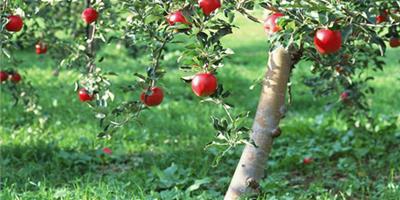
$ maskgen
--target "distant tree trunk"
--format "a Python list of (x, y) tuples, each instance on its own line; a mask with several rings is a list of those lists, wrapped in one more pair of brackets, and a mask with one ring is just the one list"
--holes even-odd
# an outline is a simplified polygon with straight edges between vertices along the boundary
[(282, 47), (278, 47), (269, 55), (268, 69), (264, 79), (258, 107), (254, 121), (250, 138), (256, 145), (247, 144), (244, 149), (228, 189), (225, 196), (225, 200), (234, 200), (246, 194), (253, 194), (259, 192), (259, 181), (264, 177), (264, 171), (267, 159), (272, 147), (274, 135), (275, 136), (280, 134), (279, 124), (280, 120), (283, 116), (282, 109), (284, 105), (286, 92), (291, 68), (293, 64), (290, 53)]
[[(94, 61), (95, 57), (94, 41), (94, 35), (96, 30), (96, 26), (93, 24), (87, 24), (86, 31), (87, 47), (87, 51), (86, 49), (87, 54), (90, 59), (90, 60), (87, 66), (88, 70), (88, 73), (92, 73), (94, 71), (95, 67)], [(91, 6), (91, 0), (86, 0), (86, 8), (90, 8)]]

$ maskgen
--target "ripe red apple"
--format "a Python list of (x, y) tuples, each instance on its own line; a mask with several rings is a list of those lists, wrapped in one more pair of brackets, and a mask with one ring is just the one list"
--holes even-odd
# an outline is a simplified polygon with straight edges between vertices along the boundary
[(205, 15), (208, 16), (217, 9), (221, 7), (221, 3), (220, 0), (198, 0), (199, 7), (200, 7)]
[(343, 101), (348, 101), (349, 99), (349, 94), (350, 96), (349, 92), (346, 91), (344, 92), (340, 95), (340, 100)]
[(164, 96), (163, 91), (161, 88), (157, 87), (152, 87), (151, 89), (151, 93), (150, 95), (146, 95), (146, 92), (142, 92), (140, 98), (143, 103), (148, 106), (156, 106), (160, 104), (163, 100)]
[(192, 89), (194, 93), (198, 96), (202, 97), (209, 96), (215, 93), (217, 89), (218, 86), (217, 79), (213, 74), (209, 73), (200, 73), (196, 75), (195, 76), (192, 81)]
[(108, 147), (104, 147), (103, 149), (103, 153), (110, 155), (112, 154), (112, 150), (109, 148)]
[(2, 82), (7, 81), (9, 76), (7, 72), (5, 71), (0, 71), (0, 82)]
[(388, 20), (388, 11), (384, 10), (383, 12), (382, 10), (382, 13), (376, 17), (376, 23), (379, 24), (384, 22)]
[(264, 22), (264, 28), (267, 33), (272, 34), (281, 30), (283, 28), (277, 25), (278, 18), (279, 18), (285, 15), (281, 13), (274, 13), (266, 18)]
[(341, 48), (342, 38), (341, 33), (342, 32), (333, 30), (327, 29), (321, 29), (316, 32), (314, 39), (314, 42), (315, 46), (319, 53), (324, 54), (329, 54), (338, 52)]
[(12, 82), (16, 84), (20, 82), (22, 78), (21, 79), (21, 75), (17, 72), (13, 72), (11, 75), (11, 78), (10, 78)]
[(93, 99), (93, 95), (89, 94), (89, 92), (85, 89), (83, 88), (79, 90), (79, 97), (80, 101), (85, 102), (94, 100)]
[(7, 26), (5, 26), (8, 31), (13, 32), (17, 32), (21, 30), (23, 26), (23, 22), (22, 18), (18, 15), (11, 15), (8, 17), (9, 21), (6, 25)]
[(167, 20), (170, 25), (172, 26), (176, 24), (177, 23), (181, 23), (190, 25), (190, 22), (188, 22), (182, 12), (183, 11), (177, 11), (173, 13), (171, 13), (171, 14), (167, 16)]
[(400, 45), (400, 38), (394, 37), (393, 36), (390, 40), (390, 42), (389, 42), (391, 47), (394, 48), (399, 47)]
[(307, 157), (303, 159), (303, 164), (308, 165), (312, 163), (313, 161), (313, 159), (308, 157)]
[(98, 14), (96, 10), (92, 8), (86, 8), (82, 13), (81, 18), (82, 16), (82, 18), (87, 24), (91, 24), (93, 22), (97, 20), (98, 16)]
[(378, 24), (382, 23), (386, 21), (386, 17), (385, 17), (381, 15), (380, 15), (376, 17), (376, 23)]
[(45, 54), (47, 51), (47, 45), (43, 43), (39, 42), (41, 43), (36, 44), (35, 46), (36, 50), (36, 54)]

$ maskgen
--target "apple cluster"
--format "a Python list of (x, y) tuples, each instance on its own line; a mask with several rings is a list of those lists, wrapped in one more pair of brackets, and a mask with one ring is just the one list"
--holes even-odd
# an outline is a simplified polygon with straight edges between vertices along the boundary
[[(209, 72), (205, 72), (203, 73), (199, 73), (194, 76), (192, 82), (192, 89), (195, 94), (200, 97), (205, 97), (209, 96), (213, 94), (217, 91), (218, 84), (217, 79), (213, 73)], [(164, 97), (163, 90), (159, 87), (152, 87), (149, 91), (141, 92), (140, 98), (143, 103), (148, 106), (155, 106), (160, 105)], [(221, 7), (221, 2), (218, 0), (199, 0), (198, 3), (200, 9), (201, 9), (205, 16), (209, 16), (216, 10)], [(177, 11), (170, 13), (166, 18), (170, 26), (174, 26), (180, 24), (185, 24), (190, 26), (192, 24), (186, 18), (181, 10), (177, 10)]]
[[(17, 32), (21, 31), (24, 25), (22, 17), (18, 15), (9, 15), (7, 24), (5, 26), (6, 30), (10, 32)], [(93, 8), (86, 8), (82, 13), (81, 18), (82, 16), (83, 21), (88, 24), (91, 24), (97, 20), (98, 16), (98, 12)], [(45, 54), (47, 51), (47, 44), (46, 44), (42, 42), (38, 42), (35, 46), (36, 52), (36, 54)]]
[[(314, 40), (314, 45), (317, 52), (323, 55), (332, 54), (336, 53), (341, 50), (342, 44), (342, 32), (339, 30), (332, 30), (328, 28), (323, 28), (315, 31)], [(276, 12), (268, 16), (264, 21), (264, 29), (268, 35), (272, 35), (282, 30), (282, 27), (279, 26), (278, 23), (279, 18), (286, 16), (281, 12)], [(390, 17), (387, 10), (383, 10), (381, 14), (376, 17), (376, 24), (380, 24), (388, 21)], [(392, 36), (389, 41), (390, 47), (394, 48), (400, 46), (400, 40), (396, 31), (393, 31)], [(339, 100), (345, 104), (351, 104), (351, 91), (345, 91), (341, 93)], [(339, 74), (343, 73), (343, 68), (337, 65), (336, 70)], [(348, 60), (348, 58), (344, 58), (342, 59)], [(349, 56), (347, 53), (345, 56)]]
[(19, 83), (22, 79), (21, 75), (18, 72), (14, 71), (0, 71), (0, 83), (7, 82), (9, 79), (12, 83), (16, 84)]
[[(196, 74), (193, 78), (192, 85), (192, 89), (194, 93), (198, 96), (203, 97), (209, 96), (215, 93), (217, 89), (218, 85), (217, 79), (213, 73), (209, 72), (205, 72)], [(153, 86), (149, 90), (143, 91), (140, 95), (140, 101), (147, 106), (156, 106), (162, 103), (164, 97), (164, 93), (161, 87)], [(201, 9), (205, 16), (209, 16), (216, 10), (221, 7), (221, 2), (218, 0), (199, 0), (198, 3), (200, 9)], [(169, 14), (166, 19), (170, 26), (174, 26), (178, 24), (182, 24), (191, 25), (191, 24), (186, 18), (181, 10), (179, 10)], [(88, 24), (90, 24), (97, 20), (99, 15), (95, 9), (91, 8), (86, 8), (82, 13), (82, 19)], [(78, 94), (80, 101), (84, 102), (88, 102), (94, 100), (94, 94), (91, 94), (87, 89), (83, 88), (79, 90)], [(38, 43), (36, 46), (36, 51), (38, 54), (42, 54), (46, 52), (47, 46), (42, 43)]]
[[(320, 29), (316, 31), (314, 38), (314, 43), (315, 47), (319, 53), (324, 54), (329, 54), (338, 52), (340, 50), (342, 43), (342, 34), (340, 30), (333, 30), (326, 28)], [(266, 18), (264, 22), (264, 27), (265, 31), (269, 34), (273, 34), (282, 30), (282, 28), (278, 24), (278, 19), (281, 17), (286, 16), (280, 12), (276, 12)], [(384, 10), (381, 14), (376, 17), (376, 24), (380, 24), (386, 22), (389, 18), (388, 11)], [(397, 34), (393, 34), (389, 41), (389, 45), (394, 48), (400, 46), (400, 40)]]
[[(332, 30), (327, 28), (323, 28), (316, 31), (314, 38), (314, 43), (315, 47), (319, 53), (324, 54), (330, 54), (338, 52), (341, 48), (342, 44), (342, 36), (340, 31), (338, 30)], [(264, 28), (267, 33), (271, 35), (282, 30), (282, 29), (283, 28), (278, 25), (278, 19), (286, 15), (282, 13), (276, 12), (278, 13), (274, 13), (266, 18), (264, 22)]]
[[(17, 32), (21, 31), (24, 25), (23, 20), (20, 15), (11, 15), (9, 16), (8, 17), (8, 21), (5, 27), (7, 31), (12, 32)], [(89, 8), (91, 7), (85, 9), (82, 13), (81, 17), (86, 24), (91, 24), (97, 20), (98, 19), (98, 15), (97, 11), (93, 8)], [(0, 80), (2, 83), (8, 80), (10, 80), (14, 83), (18, 83), (21, 79), (20, 73), (16, 72), (11, 72), (1, 71), (0, 74)], [(82, 88), (79, 92), (79, 99), (84, 102), (93, 100), (94, 98), (93, 94), (89, 94), (87, 90)], [(47, 51), (47, 44), (46, 44), (42, 42), (38, 42), (35, 46), (36, 54), (40, 55), (41, 54), (45, 54)]]
[[(213, 73), (207, 72), (199, 73), (195, 75), (192, 81), (192, 89), (194, 93), (198, 96), (203, 97), (209, 96), (215, 93), (217, 89), (218, 85), (217, 79)], [(156, 106), (162, 103), (164, 97), (164, 93), (161, 87), (154, 86), (140, 94), (140, 101), (147, 106)], [(218, 0), (199, 0), (198, 2), (199, 8), (203, 11), (204, 15), (208, 16), (212, 14), (215, 10), (221, 7), (221, 2)], [(166, 18), (169, 25), (174, 26), (178, 24), (182, 24), (191, 25), (191, 24), (186, 18), (181, 10), (179, 10), (169, 14)], [(92, 8), (86, 8), (82, 13), (82, 19), (88, 24), (90, 24), (97, 20), (98, 14), (96, 10)], [(85, 102), (94, 100), (94, 94), (91, 94), (86, 88), (81, 88), (78, 93), (80, 101)], [(36, 52), (39, 54), (46, 53), (47, 47), (42, 43), (36, 44)]]
[[(376, 24), (381, 24), (386, 22), (389, 21), (390, 15), (388, 10), (385, 10), (381, 11), (380, 15), (376, 16), (375, 20), (376, 22)], [(394, 31), (391, 36), (390, 40), (389, 41), (389, 45), (393, 48), (399, 47), (400, 45), (400, 39), (398, 34)], [(394, 13), (398, 12), (398, 10), (395, 10)]]

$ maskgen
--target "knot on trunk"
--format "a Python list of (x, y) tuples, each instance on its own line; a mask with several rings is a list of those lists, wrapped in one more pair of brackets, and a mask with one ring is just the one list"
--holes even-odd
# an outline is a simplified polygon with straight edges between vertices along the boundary
[(275, 129), (272, 131), (272, 137), (275, 138), (279, 137), (280, 136), (282, 132), (280, 128), (279, 127)]
[(260, 191), (260, 186), (258, 182), (253, 178), (248, 178), (246, 182), (247, 186), (247, 187), (251, 189), (257, 193), (261, 192)]

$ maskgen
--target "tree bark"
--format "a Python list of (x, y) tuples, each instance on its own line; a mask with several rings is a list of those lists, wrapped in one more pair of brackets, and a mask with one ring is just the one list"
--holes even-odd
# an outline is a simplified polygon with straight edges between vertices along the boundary
[[(90, 60), (87, 66), (88, 73), (93, 73), (93, 72), (95, 68), (94, 60), (95, 56), (94, 43), (94, 36), (96, 29), (95, 25), (93, 24), (87, 24), (86, 28), (87, 50), (87, 54)], [(91, 6), (91, 0), (86, 0), (86, 8), (90, 8)]]
[(259, 181), (264, 177), (264, 170), (268, 156), (272, 147), (274, 135), (279, 134), (280, 133), (279, 124), (280, 120), (283, 116), (282, 109), (284, 105), (286, 92), (291, 68), (293, 64), (290, 53), (282, 47), (278, 47), (269, 55), (268, 67), (263, 84), (259, 102), (250, 137), (253, 142), (254, 140), (255, 145), (247, 144), (244, 149), (228, 189), (225, 196), (225, 200), (235, 200), (244, 195), (258, 193), (259, 191)]

